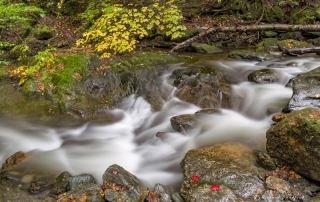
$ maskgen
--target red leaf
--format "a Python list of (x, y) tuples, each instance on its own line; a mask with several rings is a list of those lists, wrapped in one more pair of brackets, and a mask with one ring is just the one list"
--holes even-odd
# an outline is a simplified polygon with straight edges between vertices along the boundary
[(195, 173), (191, 178), (192, 181), (198, 181), (199, 179), (199, 178)]
[(214, 191), (218, 191), (220, 189), (220, 185), (214, 184), (211, 186), (211, 190)]

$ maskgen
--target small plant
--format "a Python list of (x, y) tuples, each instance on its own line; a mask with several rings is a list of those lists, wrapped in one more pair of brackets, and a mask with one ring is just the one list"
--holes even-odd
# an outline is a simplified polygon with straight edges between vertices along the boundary
[(77, 45), (84, 45), (93, 44), (95, 51), (102, 54), (101, 58), (107, 58), (118, 53), (128, 52), (134, 50), (139, 39), (143, 38), (154, 32), (170, 37), (174, 39), (182, 35), (186, 28), (178, 23), (182, 17), (179, 9), (175, 4), (175, 0), (170, 0), (166, 2), (160, 0), (156, 0), (146, 5), (143, 5), (131, 3), (125, 5), (120, 3), (116, 4), (111, 1), (107, 1), (103, 10), (103, 14), (96, 20), (88, 31), (83, 34), (83, 38), (77, 41)]
[(11, 70), (8, 71), (9, 76), (14, 79), (19, 79), (18, 85), (23, 85), (28, 79), (32, 78), (36, 80), (38, 84), (38, 90), (39, 92), (43, 90), (44, 88), (44, 84), (43, 86), (42, 79), (43, 79), (45, 74), (53, 74), (55, 70), (54, 68), (55, 66), (55, 59), (56, 55), (52, 53), (57, 50), (53, 48), (49, 48), (51, 49), (47, 49), (44, 51), (38, 52), (38, 54), (33, 57), (34, 62), (33, 60), (34, 65), (23, 65), (18, 67), (18, 68)]

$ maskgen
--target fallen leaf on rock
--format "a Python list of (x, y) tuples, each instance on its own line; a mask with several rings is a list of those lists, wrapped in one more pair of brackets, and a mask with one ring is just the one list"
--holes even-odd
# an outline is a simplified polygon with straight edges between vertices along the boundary
[(220, 189), (220, 185), (214, 184), (211, 186), (211, 190), (214, 191), (218, 191)]
[(195, 173), (190, 179), (193, 181), (198, 181), (199, 179), (199, 178)]
[(150, 202), (157, 202), (157, 199), (154, 193), (150, 190), (148, 190), (148, 194), (146, 198), (145, 197), (145, 201)]
[(80, 198), (79, 202), (85, 202), (87, 197), (86, 198), (86, 193), (83, 193), (81, 198)]

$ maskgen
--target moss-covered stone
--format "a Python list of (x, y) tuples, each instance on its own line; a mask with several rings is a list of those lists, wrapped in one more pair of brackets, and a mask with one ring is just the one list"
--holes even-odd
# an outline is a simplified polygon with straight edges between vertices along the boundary
[(272, 56), (266, 53), (258, 53), (253, 51), (241, 50), (235, 50), (237, 51), (233, 51), (228, 54), (228, 57), (234, 59), (239, 59), (252, 60), (256, 60), (260, 61), (269, 60), (273, 57)]
[(40, 25), (34, 30), (33, 31), (34, 37), (39, 40), (46, 40), (51, 38), (52, 36), (52, 34), (48, 27), (49, 26), (44, 25)]
[(283, 41), (279, 41), (277, 44), (280, 50), (282, 51), (286, 49), (297, 48), (306, 48), (313, 47), (313, 45), (307, 42), (303, 42), (295, 40), (281, 40)]
[(266, 31), (262, 33), (264, 34), (263, 35), (266, 37), (271, 38), (279, 36), (278, 35), (278, 33), (273, 31)]
[(222, 51), (222, 50), (214, 46), (208, 45), (209, 44), (197, 43), (192, 43), (190, 47), (189, 46), (189, 50), (194, 51), (200, 53), (209, 53), (207, 54), (216, 53), (221, 53)]
[(286, 40), (290, 39), (302, 41), (304, 40), (304, 37), (303, 37), (301, 32), (287, 32), (280, 35), (281, 40)]
[(274, 38), (267, 38), (263, 40), (263, 41), (256, 45), (256, 51), (259, 52), (264, 52), (275, 51), (279, 51), (279, 49), (277, 45), (277, 44), (279, 41), (278, 39)]
[(305, 176), (320, 182), (320, 134), (320, 110), (315, 108), (305, 108), (305, 109), (292, 112), (287, 116), (267, 131), (267, 151), (270, 156), (275, 158), (283, 165), (289, 166), (291, 168), (295, 171)]

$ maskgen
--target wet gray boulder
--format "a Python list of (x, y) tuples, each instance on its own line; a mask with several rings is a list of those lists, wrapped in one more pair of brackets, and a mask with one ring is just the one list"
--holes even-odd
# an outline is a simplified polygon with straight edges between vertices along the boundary
[(248, 76), (248, 80), (251, 82), (257, 83), (261, 84), (270, 83), (278, 82), (278, 79), (276, 74), (273, 70), (269, 69), (263, 69), (252, 72)]
[[(196, 201), (197, 202), (220, 201), (254, 201), (254, 196), (262, 193), (265, 191), (264, 182), (258, 177), (259, 173), (266, 171), (262, 168), (257, 166), (255, 156), (253, 150), (239, 143), (225, 143), (199, 148), (201, 149), (190, 150), (186, 155), (180, 164), (182, 169), (183, 177), (183, 183), (180, 192), (186, 202)], [(218, 185), (215, 187), (211, 187), (214, 185)]]
[(182, 69), (177, 69), (172, 72), (172, 76), (170, 77), (173, 81), (173, 85), (177, 87), (176, 96), (180, 99), (187, 102), (194, 104), (203, 108), (215, 108), (217, 109), (221, 107), (228, 108), (230, 107), (231, 88), (229, 83), (226, 79), (222, 71), (213, 66), (192, 66)]
[(88, 174), (83, 174), (75, 176), (69, 178), (68, 181), (68, 185), (67, 189), (70, 190), (72, 190), (79, 186), (92, 183), (92, 184), (96, 184), (96, 180), (95, 179), (92, 175)]
[(51, 196), (55, 196), (63, 193), (68, 191), (67, 186), (68, 188), (68, 181), (71, 176), (72, 178), (72, 175), (67, 171), (63, 172), (56, 178), (56, 179), (54, 183), (53, 187), (50, 192), (49, 195)]
[(176, 131), (184, 133), (187, 131), (196, 127), (198, 122), (198, 118), (195, 115), (191, 114), (183, 114), (185, 115), (180, 115), (172, 117), (170, 120), (172, 128)]
[(304, 109), (302, 108), (310, 107), (319, 108), (320, 106), (320, 67), (317, 68), (306, 73), (300, 74), (289, 81), (287, 85), (288, 87), (292, 87), (293, 91), (293, 92), (292, 96), (287, 105), (282, 111), (285, 112), (289, 112), (295, 110)]
[(156, 196), (157, 197), (159, 202), (172, 202), (170, 194), (170, 190), (165, 186), (161, 184), (157, 183), (159, 184), (156, 184), (154, 188), (154, 192)]
[(79, 186), (72, 190), (58, 196), (59, 199), (56, 201), (59, 202), (71, 201), (72, 199), (78, 202), (82, 200), (82, 201), (91, 202), (105, 202), (101, 194), (103, 193), (103, 192), (100, 187), (96, 184), (86, 184)]
[(105, 198), (108, 201), (118, 202), (119, 201), (131, 202), (137, 201), (137, 200), (142, 192), (142, 187), (138, 178), (130, 173), (120, 166), (115, 164), (113, 165), (112, 165), (104, 172), (103, 177), (103, 186), (106, 188), (104, 192)]
[(320, 109), (312, 108), (304, 108), (306, 109), (291, 112), (282, 120), (271, 127), (267, 132), (267, 139), (266, 148), (269, 155), (277, 160), (280, 164), (288, 166), (293, 170), (305, 176), (317, 181), (320, 181), (320, 132)]

